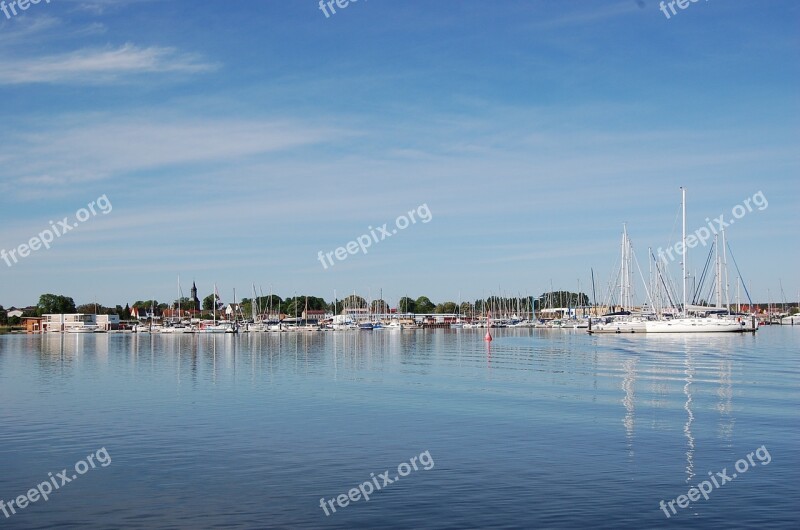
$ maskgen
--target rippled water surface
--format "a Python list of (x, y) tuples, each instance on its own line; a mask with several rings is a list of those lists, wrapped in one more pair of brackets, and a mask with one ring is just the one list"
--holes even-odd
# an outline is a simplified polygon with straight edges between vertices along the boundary
[[(106, 468), (99, 465), (7, 518), (0, 511), (0, 528), (477, 528), (800, 527), (800, 327), (767, 327), (754, 335), (659, 336), (596, 336), (561, 330), (495, 330), (495, 341), (488, 347), (478, 330), (436, 330), (199, 336), (107, 334), (84, 335), (0, 336), (0, 500), (13, 499), (67, 468), (104, 447), (112, 461)], [(335, 499), (388, 470), (394, 479), (399, 465), (427, 451), (431, 462), (362, 499), (341, 508)], [(719, 471), (732, 475), (740, 458), (748, 469), (690, 505), (666, 516), (658, 503), (675, 499)], [(332, 498), (337, 511), (326, 516), (319, 502)]]

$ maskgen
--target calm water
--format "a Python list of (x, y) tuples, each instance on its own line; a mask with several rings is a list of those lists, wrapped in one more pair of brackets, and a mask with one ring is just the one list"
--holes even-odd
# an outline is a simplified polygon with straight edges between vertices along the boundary
[[(731, 527), (797, 528), (800, 523), (800, 327), (770, 327), (752, 335), (682, 336), (596, 336), (560, 330), (497, 330), (490, 351), (477, 330), (197, 336), (101, 335), (0, 336), (0, 499), (14, 499), (55, 474), (105, 447), (112, 464), (95, 468), (7, 519), (0, 513), (1, 528), (380, 528), (574, 528)], [(319, 502), (343, 494), (387, 470), (396, 477), (398, 465), (428, 450), (434, 468), (415, 471), (361, 500), (326, 516)], [(658, 502), (674, 500), (714, 472), (735, 473), (734, 464), (763, 445), (771, 459), (753, 457), (755, 465), (693, 504), (667, 519)]]

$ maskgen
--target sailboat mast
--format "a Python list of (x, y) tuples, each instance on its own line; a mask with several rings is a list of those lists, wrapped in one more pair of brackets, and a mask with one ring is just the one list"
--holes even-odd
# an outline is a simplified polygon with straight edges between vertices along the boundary
[(740, 291), (740, 278), (741, 277), (737, 276), (737, 313), (741, 312)]
[(722, 266), (724, 273), (724, 281), (725, 299), (725, 303), (728, 309), (728, 313), (730, 314), (729, 284), (728, 272), (727, 267), (727, 246), (724, 227), (721, 232), (722, 234)]
[(715, 307), (721, 307), (722, 301), (722, 271), (721, 262), (719, 254), (719, 245), (717, 240), (719, 236), (715, 235), (714, 237), (715, 243), (715, 257), (716, 279), (716, 285), (715, 289), (716, 293), (715, 300)]
[(682, 268), (683, 304), (682, 313), (684, 317), (687, 315), (686, 308), (687, 310), (687, 285), (686, 262), (687, 251), (686, 244), (686, 204), (685, 200), (686, 192), (685, 188), (681, 187), (682, 197)]
[(624, 311), (625, 310), (626, 298), (625, 288), (626, 280), (626, 268), (625, 270), (626, 263), (625, 248), (626, 230), (626, 226), (627, 225), (623, 224), (623, 231), (621, 247), (621, 263), (620, 286), (620, 300), (621, 310)]
[(258, 322), (257, 318), (260, 313), (260, 310), (258, 296), (256, 290), (255, 284), (253, 284), (253, 302), (251, 305), (251, 313), (254, 323)]

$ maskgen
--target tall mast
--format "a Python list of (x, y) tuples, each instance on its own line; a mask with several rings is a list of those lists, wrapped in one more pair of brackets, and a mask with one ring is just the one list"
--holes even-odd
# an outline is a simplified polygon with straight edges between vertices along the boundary
[[(652, 261), (649, 257), (652, 255), (652, 251), (651, 247), (648, 247), (648, 282), (651, 293), (655, 293), (653, 277), (652, 266)], [(654, 305), (651, 300), (650, 311), (655, 311)]]
[(683, 304), (682, 313), (684, 317), (686, 316), (687, 300), (687, 285), (686, 262), (687, 251), (686, 244), (686, 205), (685, 200), (686, 192), (685, 188), (681, 187), (682, 195), (682, 272), (683, 280), (682, 278), (683, 292)]
[(738, 275), (737, 277), (737, 313), (741, 312), (740, 293), (740, 279)]
[(621, 247), (621, 262), (620, 285), (620, 299), (621, 311), (624, 311), (626, 302), (626, 294), (625, 290), (626, 278), (626, 268), (625, 270), (626, 262), (625, 249), (626, 229), (626, 225), (624, 222), (623, 227), (623, 231)]
[(722, 301), (722, 272), (721, 263), (719, 255), (719, 245), (717, 240), (718, 236), (715, 235), (715, 251), (716, 285), (715, 289), (716, 293), (715, 302), (715, 307), (721, 307)]
[(255, 324), (258, 320), (258, 315), (260, 315), (260, 311), (259, 302), (256, 290), (255, 284), (253, 284), (253, 302), (251, 305), (251, 315)]
[(730, 313), (729, 286), (729, 282), (727, 266), (727, 247), (724, 227), (722, 230), (722, 265), (724, 273), (724, 281), (725, 299), (725, 303), (728, 309), (728, 313)]

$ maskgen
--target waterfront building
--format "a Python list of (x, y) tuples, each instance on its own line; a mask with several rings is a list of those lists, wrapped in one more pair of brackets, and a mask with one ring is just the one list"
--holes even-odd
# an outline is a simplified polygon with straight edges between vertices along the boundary
[(114, 314), (110, 315), (101, 315), (76, 313), (74, 314), (47, 314), (43, 315), (41, 325), (41, 331), (46, 332), (66, 332), (80, 330), (92, 329), (105, 331), (118, 329), (120, 320), (118, 315)]

